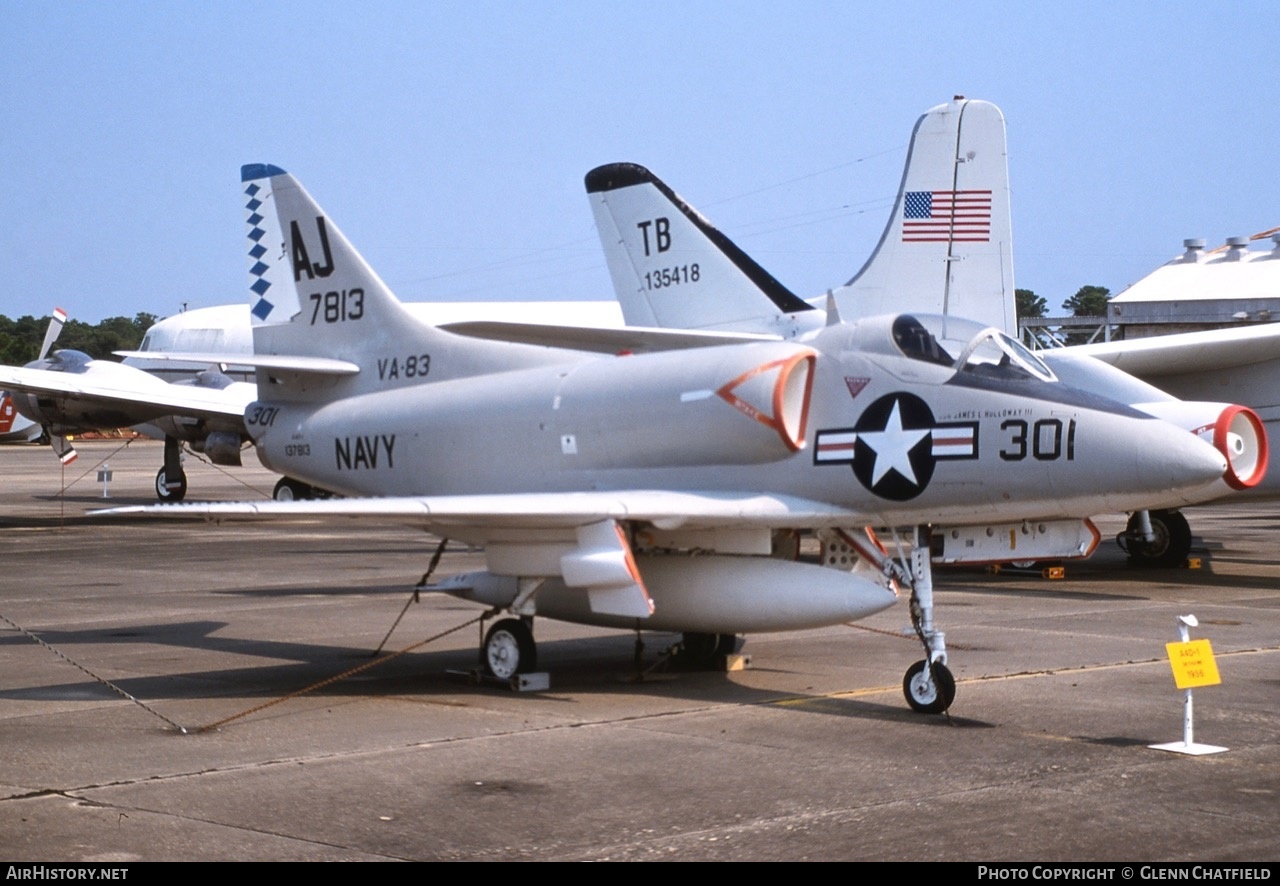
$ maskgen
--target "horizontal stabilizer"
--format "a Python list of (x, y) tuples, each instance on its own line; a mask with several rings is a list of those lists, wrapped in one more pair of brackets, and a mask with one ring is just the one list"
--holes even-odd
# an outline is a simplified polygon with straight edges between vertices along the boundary
[(358, 364), (348, 361), (321, 357), (238, 353), (230, 354), (188, 352), (130, 351), (115, 351), (117, 355), (129, 358), (190, 363), (205, 363), (216, 365), (250, 366), (267, 369), (274, 369), (313, 374), (344, 376), (357, 374), (360, 370)]
[(780, 336), (769, 334), (660, 329), (637, 327), (615, 328), (600, 328), (512, 323), (492, 321), (464, 321), (444, 325), (439, 328), (464, 336), (500, 341), (612, 354), (624, 351), (639, 353), (674, 350), (760, 341), (778, 341)]

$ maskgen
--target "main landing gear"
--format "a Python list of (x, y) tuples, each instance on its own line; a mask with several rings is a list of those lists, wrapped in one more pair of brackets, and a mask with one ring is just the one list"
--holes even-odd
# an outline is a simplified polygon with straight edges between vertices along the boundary
[(1125, 531), (1117, 536), (1117, 543), (1128, 555), (1131, 565), (1149, 567), (1175, 567), (1184, 564), (1190, 552), (1192, 536), (1187, 520), (1179, 511), (1171, 510), (1135, 511), (1131, 516)]
[[(957, 682), (948, 668), (944, 633), (935, 627), (929, 526), (911, 528), (910, 556), (895, 560), (872, 535), (833, 529), (819, 534), (826, 549), (845, 545), (839, 564), (856, 561), (852, 568), (879, 571), (878, 581), (886, 585), (893, 583), (910, 588), (910, 610), (913, 627), (926, 655), (907, 669), (903, 681), (904, 696), (912, 711), (934, 715), (946, 712), (954, 701)], [(477, 594), (470, 598), (497, 606), (488, 614), (492, 615), (505, 608), (511, 615), (495, 622), (484, 635), (478, 660), (486, 675), (504, 681), (536, 671), (537, 651), (532, 629), (533, 597), (545, 579), (519, 577), (514, 600), (481, 583), (468, 589)], [(731, 634), (684, 632), (677, 654), (684, 665), (708, 664), (717, 657), (737, 651), (739, 639)], [(429, 569), (421, 587), (433, 589), (428, 583)], [(851, 568), (843, 564), (834, 568)]]
[(181, 464), (180, 440), (166, 435), (164, 447), (164, 465), (157, 473), (155, 481), (155, 489), (158, 500), (165, 503), (174, 503), (182, 501), (187, 491), (187, 478)]
[[(530, 618), (504, 618), (494, 623), (486, 633), (479, 654), (480, 664), (487, 675), (506, 682), (517, 675), (535, 671), (537, 666), (537, 651)], [(693, 632), (684, 632), (677, 656), (680, 663), (690, 670), (708, 668), (717, 658), (733, 654), (741, 644), (737, 635)]]
[(695, 632), (683, 632), (681, 641), (675, 649), (673, 659), (676, 664), (690, 670), (703, 670), (713, 667), (717, 660), (734, 653), (741, 647), (738, 635)]
[(272, 496), (273, 500), (283, 502), (330, 498), (333, 494), (328, 491), (289, 477), (282, 477), (275, 485)]
[(480, 653), (480, 663), (487, 674), (501, 680), (508, 680), (518, 674), (531, 672), (536, 669), (537, 657), (536, 646), (530, 625), (525, 619), (507, 618), (494, 623), (486, 634)]

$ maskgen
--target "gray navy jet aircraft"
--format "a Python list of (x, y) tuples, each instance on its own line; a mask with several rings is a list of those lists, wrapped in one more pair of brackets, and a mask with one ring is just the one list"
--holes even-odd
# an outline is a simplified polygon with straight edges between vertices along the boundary
[[(741, 634), (809, 628), (854, 620), (887, 608), (907, 594), (925, 657), (906, 671), (903, 690), (913, 710), (943, 712), (955, 697), (943, 634), (934, 624), (929, 526), (1080, 520), (1090, 514), (1196, 501), (1220, 483), (1228, 462), (1212, 445), (1147, 413), (1060, 382), (1047, 366), (1005, 334), (948, 317), (902, 314), (841, 322), (833, 309), (824, 328), (801, 340), (708, 342), (676, 335), (668, 349), (608, 354), (464, 337), (414, 319), (294, 177), (274, 165), (243, 168), (255, 355), (237, 360), (257, 365), (257, 396), (244, 418), (261, 460), (272, 470), (353, 497), (315, 501), (165, 505), (115, 511), (215, 518), (365, 518), (406, 523), (483, 547), (487, 569), (425, 585), (508, 613), (488, 630), (481, 652), (487, 670), (504, 678), (535, 667), (534, 616), (627, 629), (683, 632), (687, 648), (715, 652)], [(795, 559), (794, 534), (811, 533), (823, 544), (818, 563)], [(887, 554), (875, 532), (906, 535), (908, 546)], [(684, 286), (683, 269), (663, 285)]]

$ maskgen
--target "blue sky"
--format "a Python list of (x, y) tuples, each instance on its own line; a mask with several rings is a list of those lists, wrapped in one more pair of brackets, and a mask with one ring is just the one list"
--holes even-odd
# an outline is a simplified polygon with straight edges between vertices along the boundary
[(85, 3), (0, 1), (0, 160), (6, 173), (0, 255), (6, 274), (0, 314), (43, 314), (56, 303), (84, 321), (246, 300), (238, 178), (243, 162), (273, 162), (296, 174), (403, 300), (599, 299), (613, 296), (581, 182), (588, 168), (623, 159), (648, 165), (795, 292), (807, 298), (850, 278), (877, 241), (898, 183), (910, 130), (920, 113), (956, 94), (993, 101), (1003, 109), (1008, 127), (1017, 285), (1037, 290), (1055, 308), (1083, 284), (1121, 290), (1179, 251), (1184, 237), (1203, 236), (1213, 244), (1280, 224), (1274, 161), (1278, 125), (1269, 103), (1280, 25), (1266, 8), (1178, 3), (864, 3), (648, 2)]

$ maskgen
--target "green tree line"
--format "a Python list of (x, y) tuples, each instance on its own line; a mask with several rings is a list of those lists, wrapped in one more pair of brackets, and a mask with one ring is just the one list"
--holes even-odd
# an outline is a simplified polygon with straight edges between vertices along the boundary
[[(121, 316), (108, 318), (95, 325), (75, 320), (67, 321), (54, 348), (81, 350), (93, 358), (119, 360), (112, 351), (137, 349), (145, 333), (159, 318), (153, 314), (142, 312), (131, 318)], [(50, 318), (27, 315), (14, 320), (0, 314), (0, 364), (15, 366), (23, 365), (37, 359)]]
[[(73, 320), (67, 322), (55, 347), (84, 351), (94, 358), (118, 360), (112, 353), (117, 350), (132, 350), (138, 347), (147, 329), (159, 319), (156, 315), (142, 312), (131, 318), (121, 316), (108, 318), (95, 325)], [(47, 317), (23, 316), (14, 320), (0, 314), (0, 365), (23, 365), (36, 359), (49, 321)], [(1082, 287), (1061, 306), (1075, 316), (1105, 316), (1107, 301), (1112, 297), (1108, 288), (1090, 285)], [(1044, 317), (1048, 307), (1046, 299), (1028, 289), (1016, 289), (1017, 316), (1021, 318)]]
[[(1109, 288), (1093, 285), (1082, 286), (1073, 296), (1062, 302), (1062, 308), (1072, 316), (1105, 317), (1107, 312), (1107, 304), (1111, 297)], [(1021, 319), (1045, 317), (1048, 307), (1047, 300), (1028, 289), (1015, 289), (1017, 317)]]

